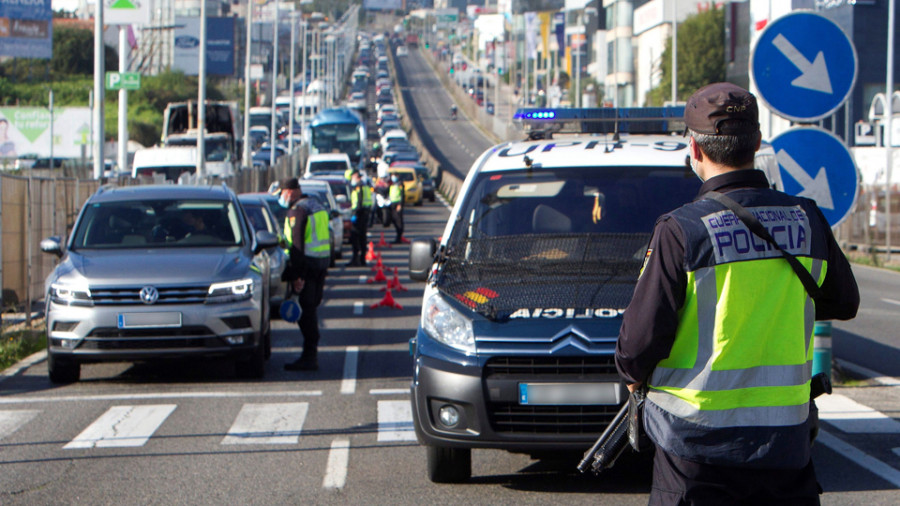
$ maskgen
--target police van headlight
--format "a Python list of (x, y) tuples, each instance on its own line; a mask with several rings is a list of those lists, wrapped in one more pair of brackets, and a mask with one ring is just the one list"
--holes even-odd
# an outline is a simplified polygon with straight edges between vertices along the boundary
[(443, 299), (441, 295), (436, 293), (429, 297), (423, 307), (421, 324), (424, 331), (437, 341), (468, 354), (473, 354), (475, 350), (475, 344), (472, 321), (464, 316)]

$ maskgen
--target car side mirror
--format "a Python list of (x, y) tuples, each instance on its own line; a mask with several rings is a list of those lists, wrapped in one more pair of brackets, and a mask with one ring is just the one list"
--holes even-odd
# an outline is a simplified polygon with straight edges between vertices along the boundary
[(52, 236), (42, 240), (40, 243), (40, 248), (42, 252), (47, 253), (54, 254), (58, 257), (61, 257), (63, 253), (60, 236)]
[(343, 204), (348, 202), (347, 196), (342, 194), (335, 196), (336, 203)]
[(257, 254), (264, 250), (277, 246), (279, 243), (278, 236), (268, 231), (262, 230), (256, 232), (255, 236), (256, 244), (252, 253)]
[(409, 269), (409, 277), (415, 281), (426, 281), (433, 265), (435, 254), (437, 250), (437, 242), (432, 238), (427, 239), (418, 239), (413, 241), (410, 246)]

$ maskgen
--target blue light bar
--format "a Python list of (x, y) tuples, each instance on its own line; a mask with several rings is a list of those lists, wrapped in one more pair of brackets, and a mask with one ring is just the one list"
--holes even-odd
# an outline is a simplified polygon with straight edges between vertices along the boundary
[(534, 130), (556, 126), (558, 132), (579, 133), (669, 133), (681, 130), (684, 111), (683, 105), (673, 107), (613, 108), (523, 108), (516, 111), (514, 118)]

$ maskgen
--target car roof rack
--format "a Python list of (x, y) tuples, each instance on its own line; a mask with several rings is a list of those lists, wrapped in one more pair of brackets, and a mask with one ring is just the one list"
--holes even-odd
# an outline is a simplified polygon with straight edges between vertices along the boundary
[(680, 133), (684, 131), (684, 106), (670, 106), (666, 107), (604, 108), (523, 108), (516, 111), (513, 119), (520, 123), (527, 134), (529, 140), (549, 139), (555, 134), (612, 134), (617, 135), (621, 133), (644, 134), (665, 134)]

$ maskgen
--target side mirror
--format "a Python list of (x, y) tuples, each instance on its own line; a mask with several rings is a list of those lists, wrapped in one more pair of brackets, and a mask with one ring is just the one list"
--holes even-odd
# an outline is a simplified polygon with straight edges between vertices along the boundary
[(279, 243), (278, 237), (274, 234), (268, 231), (261, 230), (256, 232), (255, 236), (256, 240), (256, 245), (252, 253), (257, 254), (264, 250), (277, 246)]
[(42, 240), (40, 243), (40, 248), (42, 252), (47, 253), (54, 254), (58, 257), (61, 257), (63, 253), (62, 249), (61, 240), (61, 236), (52, 236)]
[(436, 241), (432, 238), (427, 239), (418, 239), (413, 241), (410, 246), (409, 269), (409, 277), (415, 281), (426, 281), (432, 268), (434, 261), (434, 257), (437, 250), (437, 246)]
[(337, 203), (342, 204), (349, 202), (347, 196), (343, 194), (340, 194), (334, 197)]

